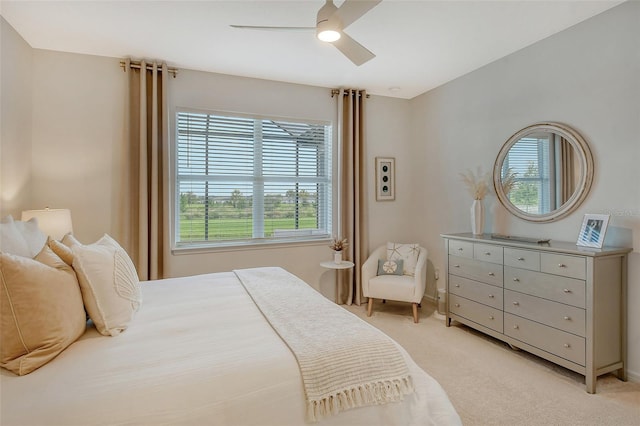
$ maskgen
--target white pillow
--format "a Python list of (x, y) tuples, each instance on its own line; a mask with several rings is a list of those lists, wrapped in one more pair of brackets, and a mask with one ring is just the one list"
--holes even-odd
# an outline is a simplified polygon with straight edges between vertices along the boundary
[(33, 258), (41, 252), (47, 241), (47, 236), (38, 226), (37, 218), (34, 217), (27, 221), (14, 221), (15, 224), (28, 246), (31, 254), (30, 257)]
[(387, 260), (403, 260), (403, 275), (415, 276), (415, 270), (420, 250), (419, 244), (401, 244), (389, 242), (387, 244)]
[(73, 256), (73, 267), (78, 277), (85, 307), (97, 329), (102, 335), (114, 336), (124, 331), (141, 305), (141, 296), (137, 272), (131, 260), (123, 248), (114, 240), (106, 234), (95, 243), (88, 245), (78, 243), (71, 245)]
[(11, 215), (8, 215), (0, 221), (0, 250), (1, 252), (15, 255), (29, 258), (33, 258), (36, 254), (32, 255), (29, 246), (16, 225)]

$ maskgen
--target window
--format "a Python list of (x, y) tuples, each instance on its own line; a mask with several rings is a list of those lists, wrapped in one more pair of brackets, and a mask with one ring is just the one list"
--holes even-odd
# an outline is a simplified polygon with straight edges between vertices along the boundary
[(328, 123), (236, 116), (223, 113), (210, 113), (179, 111), (176, 118), (177, 135), (176, 194), (176, 245), (183, 247), (193, 245), (220, 245), (325, 238), (331, 235), (331, 127)]
[(510, 201), (523, 212), (538, 214), (549, 212), (553, 203), (553, 189), (550, 185), (550, 165), (552, 167), (554, 149), (550, 146), (553, 142), (546, 133), (539, 135), (529, 135), (518, 140), (510, 150), (503, 164), (503, 176), (506, 170), (511, 170), (516, 176), (516, 184), (509, 194)]

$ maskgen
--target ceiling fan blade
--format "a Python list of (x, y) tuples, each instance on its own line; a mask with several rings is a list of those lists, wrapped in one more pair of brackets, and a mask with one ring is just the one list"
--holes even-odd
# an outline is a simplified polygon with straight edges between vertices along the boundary
[(344, 29), (361, 17), (370, 10), (381, 2), (383, 0), (345, 0), (343, 4), (338, 9), (336, 13), (340, 18)]
[(363, 46), (342, 31), (340, 39), (332, 43), (337, 48), (349, 59), (356, 65), (359, 66), (372, 59), (376, 56)]
[(260, 26), (238, 25), (230, 25), (230, 27), (241, 29), (255, 30), (268, 31), (315, 31), (317, 27), (293, 27), (271, 26)]

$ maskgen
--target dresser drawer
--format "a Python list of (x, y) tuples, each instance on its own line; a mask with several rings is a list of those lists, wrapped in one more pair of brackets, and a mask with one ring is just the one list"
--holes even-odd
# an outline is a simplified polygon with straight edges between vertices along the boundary
[(503, 307), (503, 292), (502, 288), (487, 284), (482, 283), (469, 279), (451, 275), (449, 283), (449, 292), (501, 310)]
[(565, 255), (546, 253), (541, 253), (541, 271), (553, 274), (580, 279), (586, 279), (586, 260), (584, 257)]
[(503, 267), (502, 265), (490, 263), (468, 258), (455, 256), (449, 256), (449, 274), (471, 279), (493, 285), (503, 287)]
[(499, 246), (484, 244), (474, 244), (473, 251), (474, 249), (474, 258), (478, 260), (484, 261), (497, 264), (503, 264), (503, 248)]
[(569, 333), (567, 333), (505, 312), (504, 317), (504, 326), (505, 334), (513, 338), (585, 367), (585, 339)]
[(586, 294), (585, 281), (576, 279), (505, 266), (504, 271), (504, 287), (508, 289), (532, 295), (581, 308), (585, 308), (586, 304)]
[(540, 269), (540, 253), (535, 251), (510, 248), (504, 248), (504, 265), (511, 266), (530, 270), (539, 271)]
[(464, 241), (450, 240), (449, 243), (449, 254), (456, 256), (469, 258), (473, 258), (473, 243)]
[(571, 306), (508, 290), (504, 290), (504, 311), (571, 333), (584, 337), (586, 328), (586, 315), (585, 310)]
[(503, 312), (499, 310), (467, 299), (450, 293), (449, 298), (449, 311), (476, 323), (501, 333), (503, 332)]

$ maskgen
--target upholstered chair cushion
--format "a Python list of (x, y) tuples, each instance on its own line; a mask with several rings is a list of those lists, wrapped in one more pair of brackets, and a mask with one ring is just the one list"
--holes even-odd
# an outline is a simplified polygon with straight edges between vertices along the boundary
[(419, 244), (403, 244), (388, 242), (387, 245), (387, 260), (403, 260), (403, 274), (411, 276), (414, 276), (420, 250)]
[(390, 260), (378, 259), (378, 266), (377, 275), (403, 275), (403, 259), (395, 260)]
[(373, 295), (372, 297), (377, 298), (398, 301), (411, 301), (415, 300), (416, 285), (413, 278), (403, 275), (380, 275), (369, 280), (369, 293)]

